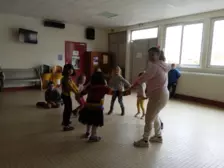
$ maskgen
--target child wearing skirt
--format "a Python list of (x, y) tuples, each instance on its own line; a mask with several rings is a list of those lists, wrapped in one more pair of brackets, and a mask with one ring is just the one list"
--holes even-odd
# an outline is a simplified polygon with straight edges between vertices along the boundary
[(92, 77), (91, 80), (89, 87), (82, 92), (83, 95), (86, 94), (88, 95), (86, 101), (84, 108), (82, 108), (80, 112), (79, 121), (85, 125), (86, 125), (86, 132), (82, 137), (82, 138), (86, 138), (91, 142), (97, 142), (101, 140), (101, 139), (102, 138), (97, 135), (97, 131), (98, 127), (102, 127), (104, 124), (104, 117), (103, 112), (104, 108), (103, 103), (104, 105), (104, 96), (107, 94), (112, 94), (112, 90), (107, 86), (105, 80), (104, 81), (104, 76), (102, 72), (95, 72)]

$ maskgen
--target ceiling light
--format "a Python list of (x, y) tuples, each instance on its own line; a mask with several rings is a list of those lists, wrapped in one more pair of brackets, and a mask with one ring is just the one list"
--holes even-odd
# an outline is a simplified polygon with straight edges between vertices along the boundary
[(107, 12), (103, 12), (98, 14), (100, 16), (102, 16), (108, 18), (112, 18), (118, 16), (118, 14)]

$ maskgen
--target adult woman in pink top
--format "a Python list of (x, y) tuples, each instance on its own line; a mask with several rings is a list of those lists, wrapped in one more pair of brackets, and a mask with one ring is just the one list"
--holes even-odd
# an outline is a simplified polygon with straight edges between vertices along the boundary
[[(149, 56), (149, 61), (147, 66), (146, 73), (141, 76), (134, 84), (133, 86), (146, 82), (147, 87), (147, 91), (146, 95), (149, 99), (147, 106), (146, 114), (145, 119), (145, 124), (143, 138), (138, 141), (134, 142), (134, 146), (137, 147), (148, 147), (149, 143), (147, 142), (157, 142), (162, 143), (161, 126), (161, 122), (159, 117), (159, 113), (165, 106), (166, 105), (169, 98), (169, 92), (167, 88), (168, 80), (168, 65), (164, 62), (165, 58), (162, 51), (161, 52), (159, 48), (153, 47), (154, 48), (150, 48), (148, 52)], [(152, 125), (154, 121), (155, 135), (149, 139), (152, 129)]]

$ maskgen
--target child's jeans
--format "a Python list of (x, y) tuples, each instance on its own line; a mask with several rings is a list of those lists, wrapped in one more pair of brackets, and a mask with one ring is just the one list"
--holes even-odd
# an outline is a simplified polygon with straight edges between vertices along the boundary
[(122, 112), (124, 111), (123, 96), (121, 91), (114, 91), (113, 95), (112, 96), (110, 108), (111, 113), (112, 112), (114, 107), (114, 104), (117, 98), (118, 98), (118, 101), (120, 105)]

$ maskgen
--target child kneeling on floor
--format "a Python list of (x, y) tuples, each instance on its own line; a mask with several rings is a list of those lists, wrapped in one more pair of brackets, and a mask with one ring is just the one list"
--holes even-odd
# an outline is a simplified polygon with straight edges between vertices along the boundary
[(107, 86), (102, 72), (98, 72), (94, 73), (91, 79), (90, 86), (86, 89), (84, 90), (82, 94), (88, 94), (87, 98), (86, 103), (83, 109), (81, 109), (79, 119), (80, 122), (86, 125), (86, 133), (81, 137), (84, 138), (89, 138), (90, 143), (91, 142), (97, 142), (101, 140), (101, 139), (102, 138), (97, 135), (97, 131), (98, 127), (102, 127), (104, 124), (104, 116), (103, 112), (104, 108), (103, 103), (104, 105), (104, 96), (107, 94), (112, 94), (112, 90)]
[(61, 97), (59, 92), (54, 86), (53, 82), (49, 82), (48, 85), (48, 87), (45, 93), (45, 102), (39, 102), (35, 105), (38, 107), (49, 109), (50, 108), (59, 108), (62, 102)]

